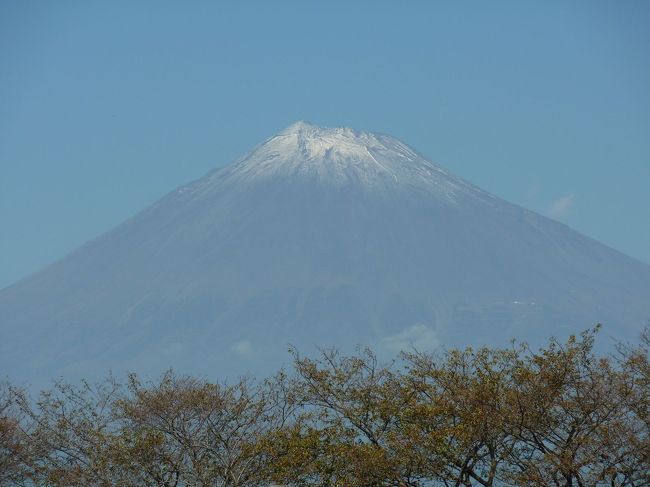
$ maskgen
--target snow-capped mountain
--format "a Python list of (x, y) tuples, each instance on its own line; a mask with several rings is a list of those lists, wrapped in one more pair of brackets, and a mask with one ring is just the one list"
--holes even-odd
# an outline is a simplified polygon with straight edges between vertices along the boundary
[(273, 369), (286, 358), (287, 343), (310, 354), (314, 345), (347, 347), (362, 344), (391, 352), (411, 345), (421, 349), (439, 345), (504, 344), (511, 338), (537, 342), (553, 334), (564, 335), (604, 322), (606, 335), (632, 339), (650, 316), (650, 267), (574, 231), (564, 225), (504, 201), (445, 171), (393, 137), (339, 128), (330, 129), (299, 122), (267, 140), (243, 158), (173, 192), (139, 214), (32, 277), (0, 291), (0, 371), (13, 377), (35, 381), (56, 376), (101, 376), (110, 369), (157, 373), (167, 368), (215, 376)]

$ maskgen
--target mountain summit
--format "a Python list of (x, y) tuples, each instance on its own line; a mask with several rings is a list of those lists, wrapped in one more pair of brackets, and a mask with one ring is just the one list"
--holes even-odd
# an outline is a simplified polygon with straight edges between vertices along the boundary
[(314, 345), (348, 347), (363, 343), (390, 352), (413, 346), (422, 350), (440, 345), (505, 344), (512, 337), (533, 342), (578, 331), (603, 321), (607, 333), (624, 339), (634, 337), (650, 315), (650, 267), (544, 217), (504, 201), (447, 172), (393, 137), (297, 122), (261, 144), (243, 158), (173, 192), (129, 220), (28, 279), (0, 291), (0, 368), (16, 378), (34, 380), (55, 376), (104, 375), (108, 369), (159, 372), (171, 366), (180, 371), (217, 375), (272, 368), (286, 359), (287, 343), (309, 353)]
[(227, 176), (234, 181), (245, 183), (265, 181), (290, 177), (339, 187), (356, 186), (370, 192), (403, 191), (425, 191), (451, 204), (459, 204), (466, 196), (484, 198), (490, 196), (428, 161), (402, 142), (390, 136), (357, 131), (349, 128), (323, 128), (301, 121), (292, 125), (260, 145), (230, 168)]

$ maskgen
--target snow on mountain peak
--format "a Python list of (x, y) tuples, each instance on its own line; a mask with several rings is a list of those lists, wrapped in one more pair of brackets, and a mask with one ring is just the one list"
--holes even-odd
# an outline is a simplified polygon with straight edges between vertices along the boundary
[[(321, 164), (336, 163), (358, 164), (364, 162), (371, 164), (377, 164), (370, 150), (387, 149), (386, 145), (382, 143), (376, 135), (362, 132), (358, 132), (350, 128), (324, 128), (304, 122), (297, 122), (267, 141), (264, 145), (266, 150), (298, 154), (304, 160), (313, 163), (318, 160)], [(416, 154), (404, 154), (415, 160)]]
[(485, 199), (486, 193), (428, 161), (408, 146), (391, 136), (359, 131), (347, 127), (329, 128), (321, 127), (299, 120), (258, 146), (234, 164), (223, 169), (225, 174), (220, 172), (220, 179), (225, 176), (230, 182), (257, 183), (280, 179), (291, 180), (300, 179), (338, 187), (355, 186), (365, 191), (382, 192), (389, 190), (424, 190), (453, 204), (458, 202), (458, 194), (473, 194)]

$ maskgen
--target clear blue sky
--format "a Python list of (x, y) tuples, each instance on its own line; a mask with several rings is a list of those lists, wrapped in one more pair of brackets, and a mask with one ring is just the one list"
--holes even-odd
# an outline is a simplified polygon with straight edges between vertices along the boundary
[(496, 195), (562, 221), (584, 233), (650, 264), (650, 1), (525, 2), (277, 1), (241, 2), (41, 2), (6, 0), (0, 5), (0, 287), (6, 286), (59, 258), (91, 238), (111, 228), (172, 189), (234, 159), (265, 138), (300, 118), (325, 126), (348, 126), (396, 135), (432, 160)]

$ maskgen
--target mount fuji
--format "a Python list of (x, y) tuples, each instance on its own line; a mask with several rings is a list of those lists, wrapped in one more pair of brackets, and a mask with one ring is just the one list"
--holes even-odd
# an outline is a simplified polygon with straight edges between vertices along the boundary
[(549, 219), (495, 197), (429, 161), (396, 138), (342, 128), (322, 128), (300, 121), (262, 143), (241, 159), (172, 192), (137, 215), (40, 272), (0, 291), (0, 374), (34, 382), (55, 377), (102, 376), (110, 370), (157, 373), (171, 366), (180, 371), (216, 376), (271, 370), (287, 359), (287, 343), (309, 352), (315, 346), (349, 347), (360, 344), (391, 352), (401, 349), (475, 344), (505, 345), (510, 337), (537, 343), (553, 335), (564, 336), (603, 322), (606, 334), (632, 340), (650, 316), (650, 267)]

